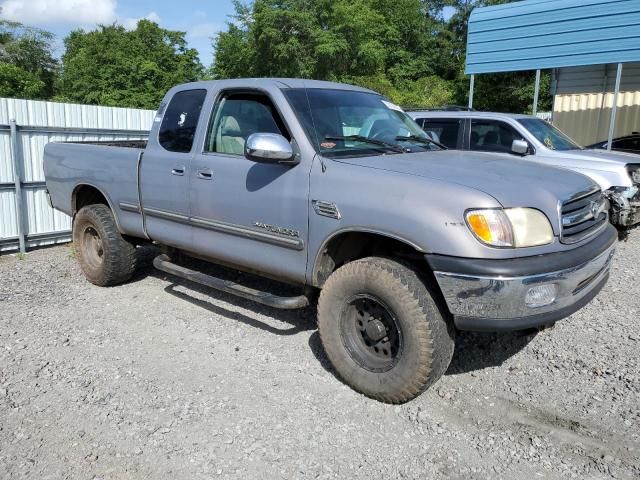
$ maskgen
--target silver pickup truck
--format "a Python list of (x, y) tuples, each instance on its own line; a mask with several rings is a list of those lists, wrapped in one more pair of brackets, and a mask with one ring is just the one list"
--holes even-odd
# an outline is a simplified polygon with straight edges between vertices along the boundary
[[(165, 272), (277, 308), (301, 308), (318, 301), (318, 327), (325, 351), (340, 377), (357, 391), (384, 402), (401, 403), (416, 397), (445, 372), (453, 353), (456, 330), (514, 330), (550, 324), (573, 313), (589, 302), (605, 286), (616, 242), (615, 230), (608, 222), (606, 202), (597, 184), (581, 174), (487, 153), (448, 151), (432, 141), (404, 111), (373, 91), (341, 84), (291, 79), (242, 79), (184, 84), (169, 91), (159, 109), (147, 142), (49, 143), (45, 148), (45, 176), (53, 207), (73, 217), (73, 236), (80, 265), (90, 283), (109, 286), (129, 280), (135, 267), (136, 245), (151, 241), (165, 249), (153, 264)], [(284, 297), (210, 276), (179, 261), (185, 254), (299, 286), (299, 295)]]
[(480, 151), (510, 154), (514, 158), (523, 158), (529, 161), (572, 170), (588, 176), (598, 184), (610, 203), (610, 221), (621, 230), (621, 236), (625, 236), (628, 228), (640, 224), (640, 158), (632, 153), (606, 151), (601, 149), (583, 148), (555, 127), (542, 119), (527, 115), (458, 110), (454, 111), (412, 111), (408, 113), (433, 138), (438, 139), (449, 148), (472, 151)]

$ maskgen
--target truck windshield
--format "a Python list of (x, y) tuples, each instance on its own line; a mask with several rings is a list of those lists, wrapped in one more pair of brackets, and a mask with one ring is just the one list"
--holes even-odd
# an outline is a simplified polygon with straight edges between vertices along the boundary
[(416, 152), (420, 151), (441, 150), (441, 146), (432, 140), (426, 134), (402, 109), (377, 94), (347, 90), (295, 88), (282, 90), (318, 152), (327, 157), (349, 157)]
[(552, 150), (564, 151), (571, 150), (581, 150), (583, 148), (558, 129), (544, 120), (533, 118), (528, 118), (524, 119), (519, 119), (518, 122), (524, 126), (531, 134), (548, 148)]

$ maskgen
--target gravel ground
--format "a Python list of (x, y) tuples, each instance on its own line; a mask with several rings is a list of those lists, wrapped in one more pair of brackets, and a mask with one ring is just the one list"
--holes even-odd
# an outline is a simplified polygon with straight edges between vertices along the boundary
[(426, 393), (404, 406), (388, 406), (360, 396), (336, 379), (321, 349), (312, 310), (283, 312), (192, 286), (153, 271), (147, 250), (145, 265), (131, 283), (113, 288), (98, 288), (84, 281), (69, 245), (31, 252), (24, 258), (0, 256), (0, 479), (59, 479), (340, 478), (574, 478), (640, 478), (640, 373), (638, 355), (640, 344), (640, 230), (626, 242), (620, 244), (608, 286), (589, 306), (552, 328), (536, 334), (460, 334), (452, 365), (446, 375)]

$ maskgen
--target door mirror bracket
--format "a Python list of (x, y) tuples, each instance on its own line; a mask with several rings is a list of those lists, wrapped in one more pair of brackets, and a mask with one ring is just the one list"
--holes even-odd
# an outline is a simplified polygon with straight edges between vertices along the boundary
[(274, 133), (253, 133), (246, 139), (244, 152), (246, 158), (253, 161), (261, 163), (273, 164), (294, 165), (300, 162), (299, 155), (295, 155), (292, 145), (284, 136)]

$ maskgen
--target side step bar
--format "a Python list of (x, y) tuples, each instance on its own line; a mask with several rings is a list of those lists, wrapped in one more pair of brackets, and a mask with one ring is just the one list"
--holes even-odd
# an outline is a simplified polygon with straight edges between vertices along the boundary
[(285, 297), (279, 296), (262, 291), (243, 286), (233, 282), (201, 273), (173, 263), (167, 255), (161, 254), (154, 259), (153, 264), (157, 269), (175, 276), (221, 291), (268, 306), (281, 309), (296, 309), (303, 308), (309, 305), (309, 298), (304, 295), (292, 297)]

